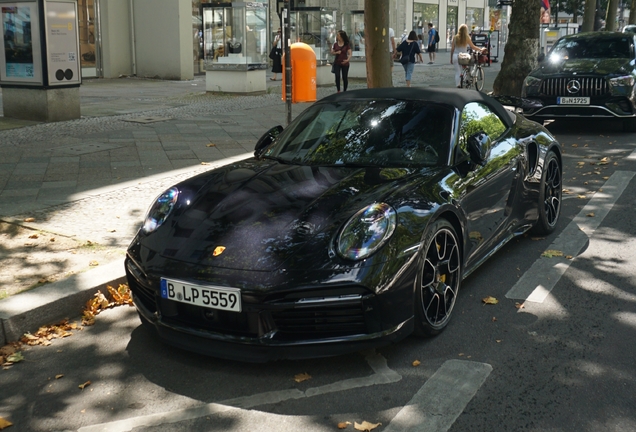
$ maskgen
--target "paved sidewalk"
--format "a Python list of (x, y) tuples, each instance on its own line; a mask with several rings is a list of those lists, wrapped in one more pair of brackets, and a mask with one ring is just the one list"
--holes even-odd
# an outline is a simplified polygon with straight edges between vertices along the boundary
[[(0, 117), (0, 219), (56, 234), (86, 240), (113, 248), (125, 249), (137, 230), (152, 199), (175, 182), (232, 160), (249, 157), (258, 138), (272, 126), (286, 123), (286, 105), (281, 100), (281, 82), (267, 80), (269, 94), (258, 96), (213, 95), (205, 93), (205, 77), (199, 76), (190, 81), (164, 81), (134, 78), (85, 80), (80, 89), (82, 118), (74, 121), (51, 123), (24, 122)], [(8, 339), (46, 323), (81, 314), (77, 299), (83, 301), (108, 282), (123, 280), (123, 259), (98, 278), (76, 278), (51, 284), (0, 301), (0, 346)], [(413, 86), (454, 87), (454, 74), (448, 52), (440, 52), (435, 65), (417, 64), (412, 82)], [(486, 68), (486, 90), (490, 90), (501, 63)], [(394, 86), (404, 86), (404, 70), (396, 62), (393, 73)], [(335, 92), (335, 86), (318, 88), (318, 99)], [(367, 87), (365, 80), (351, 80), (350, 89)], [(293, 105), (293, 115), (300, 113), (308, 104)], [(94, 269), (87, 274), (98, 274)]]

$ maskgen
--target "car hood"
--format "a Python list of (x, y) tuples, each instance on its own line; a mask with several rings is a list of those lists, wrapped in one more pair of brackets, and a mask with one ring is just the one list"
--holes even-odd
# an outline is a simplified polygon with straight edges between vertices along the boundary
[(290, 260), (294, 260), (293, 268), (305, 266), (320, 268), (321, 264), (330, 262), (332, 240), (346, 221), (359, 210), (374, 202), (385, 201), (391, 204), (390, 197), (419, 180), (414, 170), (393, 168), (380, 170), (376, 168), (314, 167), (251, 160), (219, 169), (178, 185), (182, 191), (177, 209), (159, 229), (144, 240), (145, 245), (167, 258), (210, 267), (250, 270), (271, 271), (282, 268)]
[(553, 75), (566, 74), (595, 75), (604, 75), (626, 73), (632, 70), (630, 63), (630, 59), (620, 58), (610, 58), (606, 59), (579, 59), (565, 60), (558, 62), (552, 62), (548, 59), (542, 62), (540, 66), (531, 75), (538, 78), (547, 78)]

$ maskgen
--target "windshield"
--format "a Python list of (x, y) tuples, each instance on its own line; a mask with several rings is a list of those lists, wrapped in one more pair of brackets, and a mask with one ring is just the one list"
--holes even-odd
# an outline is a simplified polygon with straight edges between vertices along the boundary
[(579, 59), (602, 58), (631, 58), (630, 45), (632, 41), (632, 36), (625, 35), (624, 37), (610, 38), (583, 38), (579, 39), (575, 38), (562, 39), (557, 42), (551, 52), (550, 56), (558, 56), (564, 59)]
[(447, 162), (452, 125), (453, 110), (450, 106), (417, 101), (381, 100), (353, 100), (349, 101), (315, 104), (300, 115), (277, 139), (273, 146), (266, 152), (265, 157), (273, 157), (287, 163), (316, 166), (336, 165), (391, 167), (434, 166)]

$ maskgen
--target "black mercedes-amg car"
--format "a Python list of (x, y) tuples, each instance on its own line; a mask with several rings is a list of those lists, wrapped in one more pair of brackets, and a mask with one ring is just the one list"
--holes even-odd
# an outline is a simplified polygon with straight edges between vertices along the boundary
[(273, 127), (256, 144), (253, 157), (208, 171), (175, 185), (157, 197), (129, 248), (125, 262), (129, 285), (142, 322), (153, 328), (169, 344), (215, 356), (247, 361), (326, 356), (394, 342), (412, 333), (434, 336), (448, 326), (463, 279), (514, 237), (532, 229), (541, 234), (553, 232), (561, 211), (562, 153), (559, 143), (544, 127), (506, 109), (494, 99), (474, 90), (391, 88), (346, 92), (325, 98), (306, 109), (287, 128)]
[(622, 119), (625, 130), (636, 131), (636, 70), (635, 35), (631, 33), (605, 32), (592, 32), (566, 36), (558, 40), (546, 56), (541, 56), (539, 66), (526, 77), (523, 87), (522, 96), (537, 102), (536, 106), (525, 110), (523, 115), (537, 121), (562, 117), (575, 117), (618, 118)]

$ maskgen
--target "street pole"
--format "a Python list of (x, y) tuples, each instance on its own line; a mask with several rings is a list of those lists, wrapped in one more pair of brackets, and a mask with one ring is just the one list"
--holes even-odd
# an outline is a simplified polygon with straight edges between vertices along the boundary
[(285, 7), (283, 11), (283, 20), (284, 24), (283, 37), (283, 48), (285, 55), (285, 91), (286, 99), (287, 121), (287, 126), (292, 122), (292, 84), (291, 61), (291, 55), (289, 42), (291, 37), (290, 18), (290, 5), (289, 1), (285, 1)]

